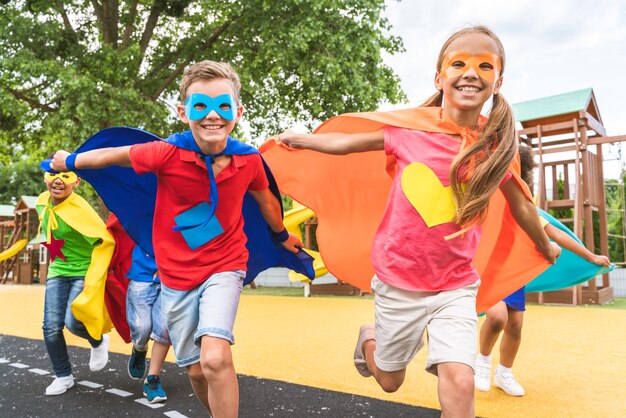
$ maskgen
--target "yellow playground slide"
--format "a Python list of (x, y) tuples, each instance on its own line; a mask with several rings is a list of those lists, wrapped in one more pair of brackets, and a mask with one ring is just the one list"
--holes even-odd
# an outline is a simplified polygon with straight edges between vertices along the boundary
[[(315, 213), (310, 209), (294, 201), (293, 209), (290, 210), (285, 213), (284, 222), (285, 226), (289, 232), (296, 234), (302, 241), (302, 235), (299, 225), (309, 219), (315, 216)], [(316, 251), (308, 249), (303, 249), (314, 258), (313, 265), (315, 273), (315, 277), (319, 277), (326, 274), (328, 272), (322, 260), (320, 253)], [(311, 281), (305, 276), (290, 270), (289, 275), (290, 281), (294, 282), (298, 281), (307, 282)]]
[(14, 256), (25, 247), (27, 243), (27, 239), (21, 239), (16, 242), (10, 247), (4, 251), (0, 253), (0, 261), (3, 261), (8, 259)]

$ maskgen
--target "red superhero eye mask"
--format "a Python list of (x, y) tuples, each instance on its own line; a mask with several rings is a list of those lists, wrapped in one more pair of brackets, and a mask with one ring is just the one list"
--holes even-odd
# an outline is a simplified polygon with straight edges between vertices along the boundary
[(472, 67), (481, 79), (490, 82), (494, 82), (499, 76), (501, 71), (500, 58), (495, 54), (486, 52), (474, 55), (463, 51), (452, 51), (444, 57), (442, 64), (441, 71), (442, 77), (447, 79), (461, 76)]

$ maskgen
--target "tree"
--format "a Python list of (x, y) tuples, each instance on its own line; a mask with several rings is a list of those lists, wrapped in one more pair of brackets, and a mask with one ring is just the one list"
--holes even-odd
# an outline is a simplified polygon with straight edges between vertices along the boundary
[(403, 50), (401, 40), (389, 34), (389, 22), (381, 16), (385, 0), (232, 0), (228, 1), (152, 0), (4, 0), (0, 17), (0, 137), (10, 153), (38, 156), (57, 148), (73, 148), (100, 129), (117, 125), (136, 126), (163, 136), (181, 128), (167, 105), (178, 101), (177, 87), (184, 68), (191, 63), (206, 59), (230, 62), (237, 69), (242, 81), (242, 99), (252, 134), (260, 137), (289, 126), (296, 121), (322, 120), (341, 112), (373, 110), (382, 102), (397, 102), (404, 99), (397, 76), (382, 62), (382, 53), (392, 54)]

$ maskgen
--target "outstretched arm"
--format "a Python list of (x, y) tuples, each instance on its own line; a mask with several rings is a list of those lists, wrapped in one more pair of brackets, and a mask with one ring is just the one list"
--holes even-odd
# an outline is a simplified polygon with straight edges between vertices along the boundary
[[(258, 204), (262, 215), (274, 233), (280, 233), (287, 230), (283, 224), (281, 207), (275, 195), (271, 192), (269, 188), (256, 191), (249, 191)], [(281, 242), (282, 246), (292, 252), (298, 252), (302, 246), (302, 243), (298, 237), (294, 234), (288, 233), (286, 240)]]
[(345, 133), (309, 134), (298, 134), (290, 130), (288, 130), (278, 135), (279, 140), (293, 148), (298, 149), (307, 149), (329, 154), (341, 155), (358, 152), (362, 152), (380, 150), (384, 149), (384, 130), (365, 133), (349, 134)]
[[(115, 166), (131, 167), (130, 152), (131, 145), (122, 147), (102, 148), (89, 151), (83, 153), (77, 154), (74, 163), (75, 169), (94, 169)], [(55, 153), (51, 162), (51, 169), (62, 172), (69, 171), (66, 163), (67, 157), (71, 155), (69, 152), (60, 150)]]
[(517, 222), (524, 230), (547, 260), (554, 264), (561, 252), (560, 247), (550, 241), (540, 222), (537, 210), (533, 203), (528, 200), (522, 191), (512, 179), (503, 184), (500, 188), (509, 204), (513, 216)]
[(592, 263), (609, 268), (611, 264), (609, 258), (605, 256), (596, 255), (575, 240), (568, 234), (560, 229), (550, 224), (549, 224), (544, 227), (546, 232), (549, 237), (562, 247), (583, 258)]

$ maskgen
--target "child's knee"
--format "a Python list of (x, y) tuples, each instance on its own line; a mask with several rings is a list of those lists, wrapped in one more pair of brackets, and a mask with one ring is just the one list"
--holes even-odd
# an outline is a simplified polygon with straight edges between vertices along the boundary
[(474, 377), (472, 373), (456, 373), (450, 377), (450, 384), (454, 391), (455, 392), (460, 395), (464, 395), (473, 396), (474, 392), (474, 387), (475, 381)]
[(491, 331), (495, 332), (499, 332), (503, 330), (506, 324), (507, 320), (506, 316), (494, 315), (495, 316), (488, 317), (486, 321), (485, 322), (485, 326), (489, 327)]
[(391, 373), (385, 372), (379, 370), (377, 374), (377, 381), (382, 389), (387, 393), (391, 393), (396, 392), (400, 388), (404, 381), (405, 376), (404, 371)]
[(233, 367), (232, 357), (229, 346), (225, 346), (221, 345), (208, 348), (207, 350), (202, 350), (200, 358), (200, 364), (205, 375), (210, 374), (215, 374)]

